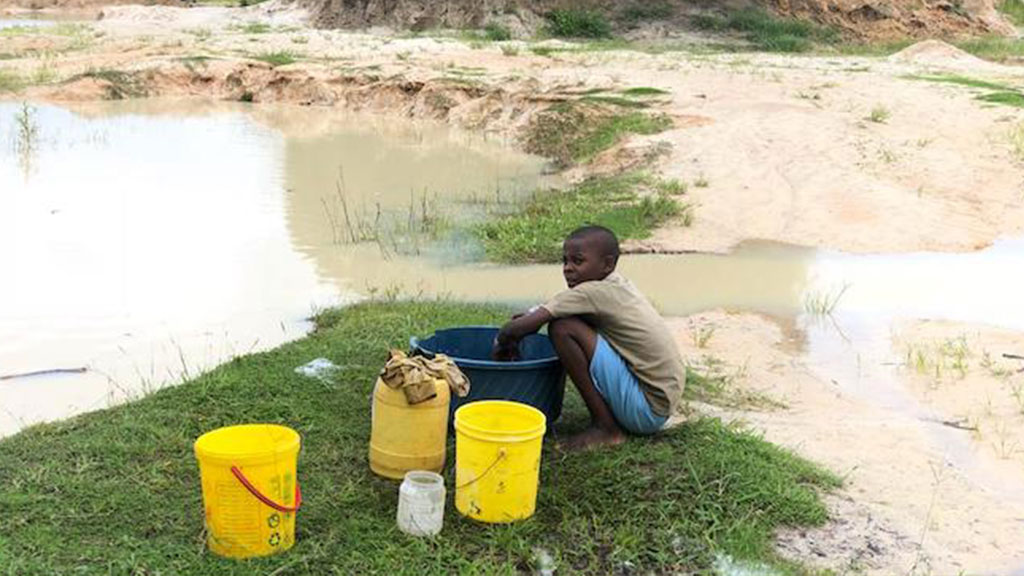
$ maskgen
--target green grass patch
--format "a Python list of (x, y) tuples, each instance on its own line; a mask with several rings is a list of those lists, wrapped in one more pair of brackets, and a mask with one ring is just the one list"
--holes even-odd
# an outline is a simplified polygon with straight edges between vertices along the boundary
[(773, 52), (808, 52), (818, 43), (835, 43), (838, 39), (838, 34), (835, 30), (819, 26), (810, 22), (789, 18), (781, 18), (761, 9), (751, 8), (731, 12), (725, 15), (705, 14), (696, 16), (691, 20), (697, 28), (709, 31), (738, 33), (758, 50)]
[(15, 72), (4, 69), (0, 69), (0, 93), (7, 92), (17, 92), (23, 89), (26, 85), (23, 77)]
[(1007, 85), (981, 80), (959, 75), (949, 74), (922, 74), (918, 75), (909, 75), (904, 77), (908, 79), (927, 81), (941, 83), (946, 83), (975, 88), (1005, 91), (1006, 90), (1012, 91), (1015, 89)]
[(275, 52), (266, 52), (253, 57), (253, 58), (267, 63), (275, 67), (282, 66), (294, 63), (297, 61), (296, 55), (287, 51), (277, 51)]
[(681, 213), (683, 209), (682, 205), (665, 193), (661, 193), (656, 182), (645, 176), (634, 173), (616, 176), (591, 178), (568, 190), (539, 192), (517, 213), (509, 214), (481, 224), (476, 230), (489, 260), (504, 263), (559, 262), (562, 256), (562, 242), (573, 229), (586, 224), (598, 224), (611, 228), (621, 240), (648, 237), (653, 229)]
[[(525, 147), (528, 152), (551, 158), (559, 167), (566, 167), (578, 162), (588, 161), (601, 152), (612, 147), (629, 134), (649, 135), (661, 132), (671, 127), (671, 119), (666, 116), (635, 111), (622, 113), (608, 113), (590, 104), (573, 102), (565, 102), (554, 106), (534, 117), (526, 132)], [(601, 96), (584, 96), (592, 100)]]
[(546, 16), (547, 20), (547, 32), (553, 36), (563, 38), (585, 38), (596, 39), (609, 38), (613, 35), (611, 25), (601, 12), (589, 10), (573, 8), (551, 10)]
[(989, 90), (990, 92), (976, 96), (978, 100), (989, 103), (1017, 107), (1024, 107), (1024, 92), (1009, 85), (981, 80), (963, 76), (953, 75), (914, 75), (905, 77), (909, 79), (948, 83), (973, 88)]
[(671, 93), (665, 90), (651, 87), (630, 87), (619, 92), (625, 96), (644, 97), (667, 95)]
[(916, 42), (912, 39), (897, 40), (882, 42), (841, 42), (827, 46), (825, 53), (832, 53), (849, 56), (886, 57), (892, 55), (906, 48)]
[(997, 9), (1001, 12), (1017, 26), (1021, 26), (1024, 25), (1024, 0), (1003, 0), (997, 5)]
[(675, 11), (673, 7), (669, 2), (662, 0), (643, 0), (643, 1), (627, 7), (621, 12), (621, 20), (631, 25), (635, 25), (645, 21), (660, 20), (664, 20), (670, 18), (674, 15)]
[[(0, 441), (0, 507), (4, 512), (4, 530), (0, 540), (0, 572), (7, 574), (161, 574), (215, 576), (263, 574), (394, 574), (398, 575), (517, 574), (531, 571), (533, 550), (541, 547), (554, 558), (559, 573), (587, 574), (640, 573), (709, 573), (716, 552), (771, 563), (793, 570), (772, 551), (772, 532), (779, 526), (821, 525), (827, 517), (817, 489), (838, 485), (837, 477), (751, 434), (710, 419), (697, 419), (651, 438), (632, 439), (620, 447), (581, 454), (561, 454), (545, 441), (537, 513), (531, 520), (509, 525), (485, 525), (461, 518), (452, 506), (453, 476), (451, 464), (445, 474), (449, 492), (444, 531), (435, 539), (406, 538), (395, 526), (398, 484), (375, 477), (367, 467), (371, 388), (389, 347), (404, 347), (410, 335), (425, 335), (440, 327), (501, 322), (510, 312), (502, 307), (432, 302), (366, 304), (322, 313), (315, 334), (269, 352), (240, 357), (186, 383), (123, 406), (33, 428)], [(241, 422), (283, 423), (299, 431), (304, 441), (298, 469), (305, 503), (298, 515), (296, 546), (285, 555), (242, 561), (220, 559), (204, 550), (200, 484), (191, 445), (204, 431)], [(331, 384), (295, 375), (293, 368), (321, 355), (342, 367)], [(581, 429), (589, 420), (575, 392), (567, 391), (567, 406), (553, 430), (560, 435)]]
[(63, 22), (51, 25), (36, 25), (14, 26), (0, 29), (0, 37), (13, 37), (27, 35), (44, 35), (70, 37), (82, 35), (92, 31), (88, 25), (83, 24)]
[(1024, 59), (1024, 42), (1018, 39), (999, 36), (984, 36), (955, 43), (957, 47), (977, 57), (997, 62), (1018, 61)]
[(579, 100), (587, 102), (606, 104), (623, 108), (632, 109), (644, 109), (649, 108), (649, 104), (645, 102), (620, 96), (602, 95), (585, 95)]
[(995, 92), (979, 96), (978, 100), (991, 103), (1016, 107), (1024, 108), (1024, 94), (1016, 91), (1003, 91), (1001, 92)]
[(268, 24), (260, 22), (253, 22), (242, 25), (235, 26), (234, 29), (246, 34), (264, 34), (272, 32), (273, 30), (272, 26)]

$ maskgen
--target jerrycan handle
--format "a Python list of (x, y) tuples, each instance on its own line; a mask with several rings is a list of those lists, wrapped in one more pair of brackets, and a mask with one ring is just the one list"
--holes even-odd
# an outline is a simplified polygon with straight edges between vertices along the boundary
[(276, 510), (286, 513), (294, 513), (301, 507), (302, 501), (302, 494), (298, 483), (296, 480), (295, 491), (295, 505), (291, 507), (284, 506), (273, 501), (262, 493), (248, 480), (237, 466), (231, 466), (231, 472), (248, 491), (256, 498), (264, 504)]

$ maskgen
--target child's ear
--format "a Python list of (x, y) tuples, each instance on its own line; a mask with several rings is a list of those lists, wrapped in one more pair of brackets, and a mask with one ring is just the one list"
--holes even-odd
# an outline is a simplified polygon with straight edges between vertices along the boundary
[(611, 273), (615, 268), (616, 264), (616, 260), (614, 256), (610, 255), (606, 255), (604, 258), (604, 271), (607, 273)]

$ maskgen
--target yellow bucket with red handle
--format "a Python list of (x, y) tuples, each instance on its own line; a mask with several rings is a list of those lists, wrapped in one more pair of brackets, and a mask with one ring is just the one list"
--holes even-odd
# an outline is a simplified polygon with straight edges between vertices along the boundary
[(298, 432), (284, 426), (264, 424), (245, 424), (217, 429), (200, 436), (194, 447), (200, 470), (208, 547), (213, 553), (230, 558), (246, 558), (271, 555), (291, 549), (295, 540), (295, 515), (301, 505), (302, 499), (296, 472), (298, 455), (301, 441)]

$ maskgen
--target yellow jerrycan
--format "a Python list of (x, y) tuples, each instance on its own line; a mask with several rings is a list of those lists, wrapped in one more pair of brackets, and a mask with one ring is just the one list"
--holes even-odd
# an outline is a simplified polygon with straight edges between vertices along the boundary
[(400, 480), (410, 471), (421, 470), (440, 472), (444, 468), (447, 436), (450, 395), (448, 383), (442, 379), (435, 380), (436, 396), (429, 400), (413, 405), (407, 403), (404, 391), (392, 389), (378, 378), (373, 392), (371, 436), (369, 450), (369, 462), (372, 471), (380, 476)]

